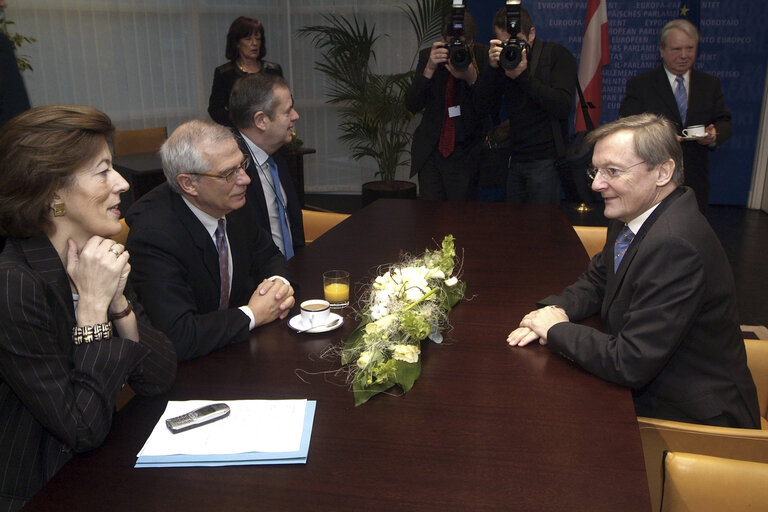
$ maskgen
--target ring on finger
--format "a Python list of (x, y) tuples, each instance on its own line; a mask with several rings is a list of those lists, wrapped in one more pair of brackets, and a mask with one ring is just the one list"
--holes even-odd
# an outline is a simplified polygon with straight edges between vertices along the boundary
[(109, 249), (109, 253), (110, 252), (117, 258), (119, 257), (122, 251), (121, 251), (117, 248), (117, 244), (115, 244)]

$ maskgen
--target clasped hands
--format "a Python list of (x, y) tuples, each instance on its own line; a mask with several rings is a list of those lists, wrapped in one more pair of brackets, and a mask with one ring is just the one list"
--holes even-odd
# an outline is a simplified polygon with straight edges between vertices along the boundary
[(68, 240), (66, 271), (79, 297), (77, 315), (79, 325), (90, 325), (106, 322), (107, 311), (118, 312), (125, 308), (126, 302), (122, 297), (130, 271), (129, 254), (123, 245), (99, 236), (92, 236), (80, 249), (72, 238)]
[(557, 306), (550, 305), (533, 311), (524, 316), (520, 323), (518, 328), (511, 332), (508, 336), (507, 341), (510, 346), (524, 346), (534, 341), (538, 340), (541, 345), (547, 344), (547, 334), (549, 329), (554, 325), (561, 322), (568, 322), (569, 318), (564, 310)]
[(289, 313), (295, 302), (294, 291), (291, 285), (278, 278), (270, 278), (262, 281), (258, 286), (251, 296), (247, 305), (253, 313), (256, 326), (262, 325), (277, 319), (284, 319)]

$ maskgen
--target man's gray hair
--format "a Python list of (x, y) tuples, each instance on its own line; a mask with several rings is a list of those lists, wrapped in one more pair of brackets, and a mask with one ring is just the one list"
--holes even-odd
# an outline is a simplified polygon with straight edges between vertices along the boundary
[(236, 81), (230, 94), (229, 107), (230, 119), (234, 127), (240, 130), (248, 129), (253, 126), (255, 113), (263, 111), (271, 120), (277, 107), (277, 101), (274, 94), (275, 89), (279, 87), (289, 88), (284, 79), (278, 75), (266, 73), (255, 73), (241, 78)]
[[(163, 144), (160, 151), (164, 175), (171, 189), (181, 195), (182, 190), (177, 181), (177, 176), (182, 173), (197, 174), (210, 172), (210, 163), (204, 155), (201, 146), (216, 146), (226, 142), (234, 140), (234, 136), (228, 128), (213, 122), (201, 120), (193, 120), (180, 125)], [(200, 179), (198, 175), (195, 179)]]
[(674, 124), (663, 116), (647, 113), (620, 118), (616, 121), (600, 126), (588, 134), (585, 141), (591, 144), (620, 131), (629, 131), (633, 133), (633, 149), (636, 155), (646, 162), (649, 168), (654, 168), (670, 159), (674, 161), (675, 166), (671, 182), (678, 186), (682, 185), (684, 180), (683, 157), (681, 145), (677, 139), (676, 130)]
[(666, 41), (670, 31), (673, 29), (679, 29), (686, 33), (689, 37), (693, 38), (698, 45), (699, 39), (699, 33), (695, 26), (690, 21), (683, 19), (676, 19), (667, 23), (662, 29), (659, 39), (659, 48), (666, 48)]

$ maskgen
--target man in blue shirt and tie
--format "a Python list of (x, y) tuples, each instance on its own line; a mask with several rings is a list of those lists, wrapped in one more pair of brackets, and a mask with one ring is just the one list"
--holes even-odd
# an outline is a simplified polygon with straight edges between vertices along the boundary
[[(693, 190), (682, 185), (682, 152), (673, 123), (652, 113), (626, 117), (593, 130), (587, 140), (594, 143), (592, 189), (602, 195), (609, 224), (605, 248), (593, 257), (585, 273), (559, 294), (538, 301), (540, 308), (527, 314), (506, 341), (514, 347), (537, 341), (603, 379), (631, 388), (637, 415), (727, 427), (760, 428), (757, 394), (746, 360), (746, 352), (736, 312), (734, 280), (725, 252), (704, 216), (699, 212)], [(598, 314), (602, 316), (602, 330), (575, 323)]]
[(284, 79), (276, 75), (257, 73), (238, 79), (230, 95), (229, 111), (234, 127), (233, 131), (242, 152), (252, 158), (246, 170), (252, 181), (248, 187), (246, 209), (250, 210), (258, 225), (270, 232), (275, 243), (287, 259), (291, 258), (297, 249), (305, 245), (301, 207), (295, 185), (289, 173), (287, 163), (277, 151), (291, 141), (295, 122), (300, 118), (294, 107), (292, 95)]

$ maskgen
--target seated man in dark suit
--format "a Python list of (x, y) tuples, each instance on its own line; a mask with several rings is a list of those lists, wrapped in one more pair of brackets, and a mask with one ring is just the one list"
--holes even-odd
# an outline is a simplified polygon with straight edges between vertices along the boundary
[[(746, 363), (746, 353), (736, 313), (734, 279), (726, 256), (718, 239), (698, 209), (695, 194), (683, 182), (682, 153), (672, 122), (660, 116), (644, 114), (624, 118), (596, 129), (588, 136), (594, 143), (592, 189), (601, 194), (605, 202), (605, 215), (610, 221), (604, 250), (593, 257), (586, 272), (560, 294), (539, 301), (541, 308), (527, 314), (508, 338), (509, 344), (522, 346), (536, 340), (603, 379), (631, 388), (637, 414), (685, 422), (744, 428), (760, 428), (759, 410), (755, 386)], [(575, 323), (600, 312), (605, 332)]]
[(130, 208), (126, 217), (130, 230), (126, 245), (130, 249), (132, 270), (130, 279), (153, 324), (165, 333), (173, 341), (180, 361), (200, 356), (232, 343), (247, 340), (252, 328), (286, 316), (294, 303), (293, 289), (286, 278), (288, 271), (286, 262), (267, 232), (253, 225), (249, 216), (242, 214), (249, 177), (244, 171), (248, 159), (242, 154), (232, 134), (227, 128), (212, 122), (190, 121), (177, 128), (160, 150), (167, 182), (145, 195)]
[(247, 172), (251, 180), (247, 193), (247, 209), (251, 210), (258, 225), (270, 232), (275, 243), (287, 259), (291, 259), (296, 249), (305, 245), (301, 206), (297, 192), (286, 163), (278, 154), (278, 150), (291, 140), (295, 121), (300, 118), (293, 106), (293, 98), (285, 80), (277, 75), (258, 73), (241, 78), (235, 84), (230, 97), (229, 110), (238, 143), (242, 152), (251, 157)]

